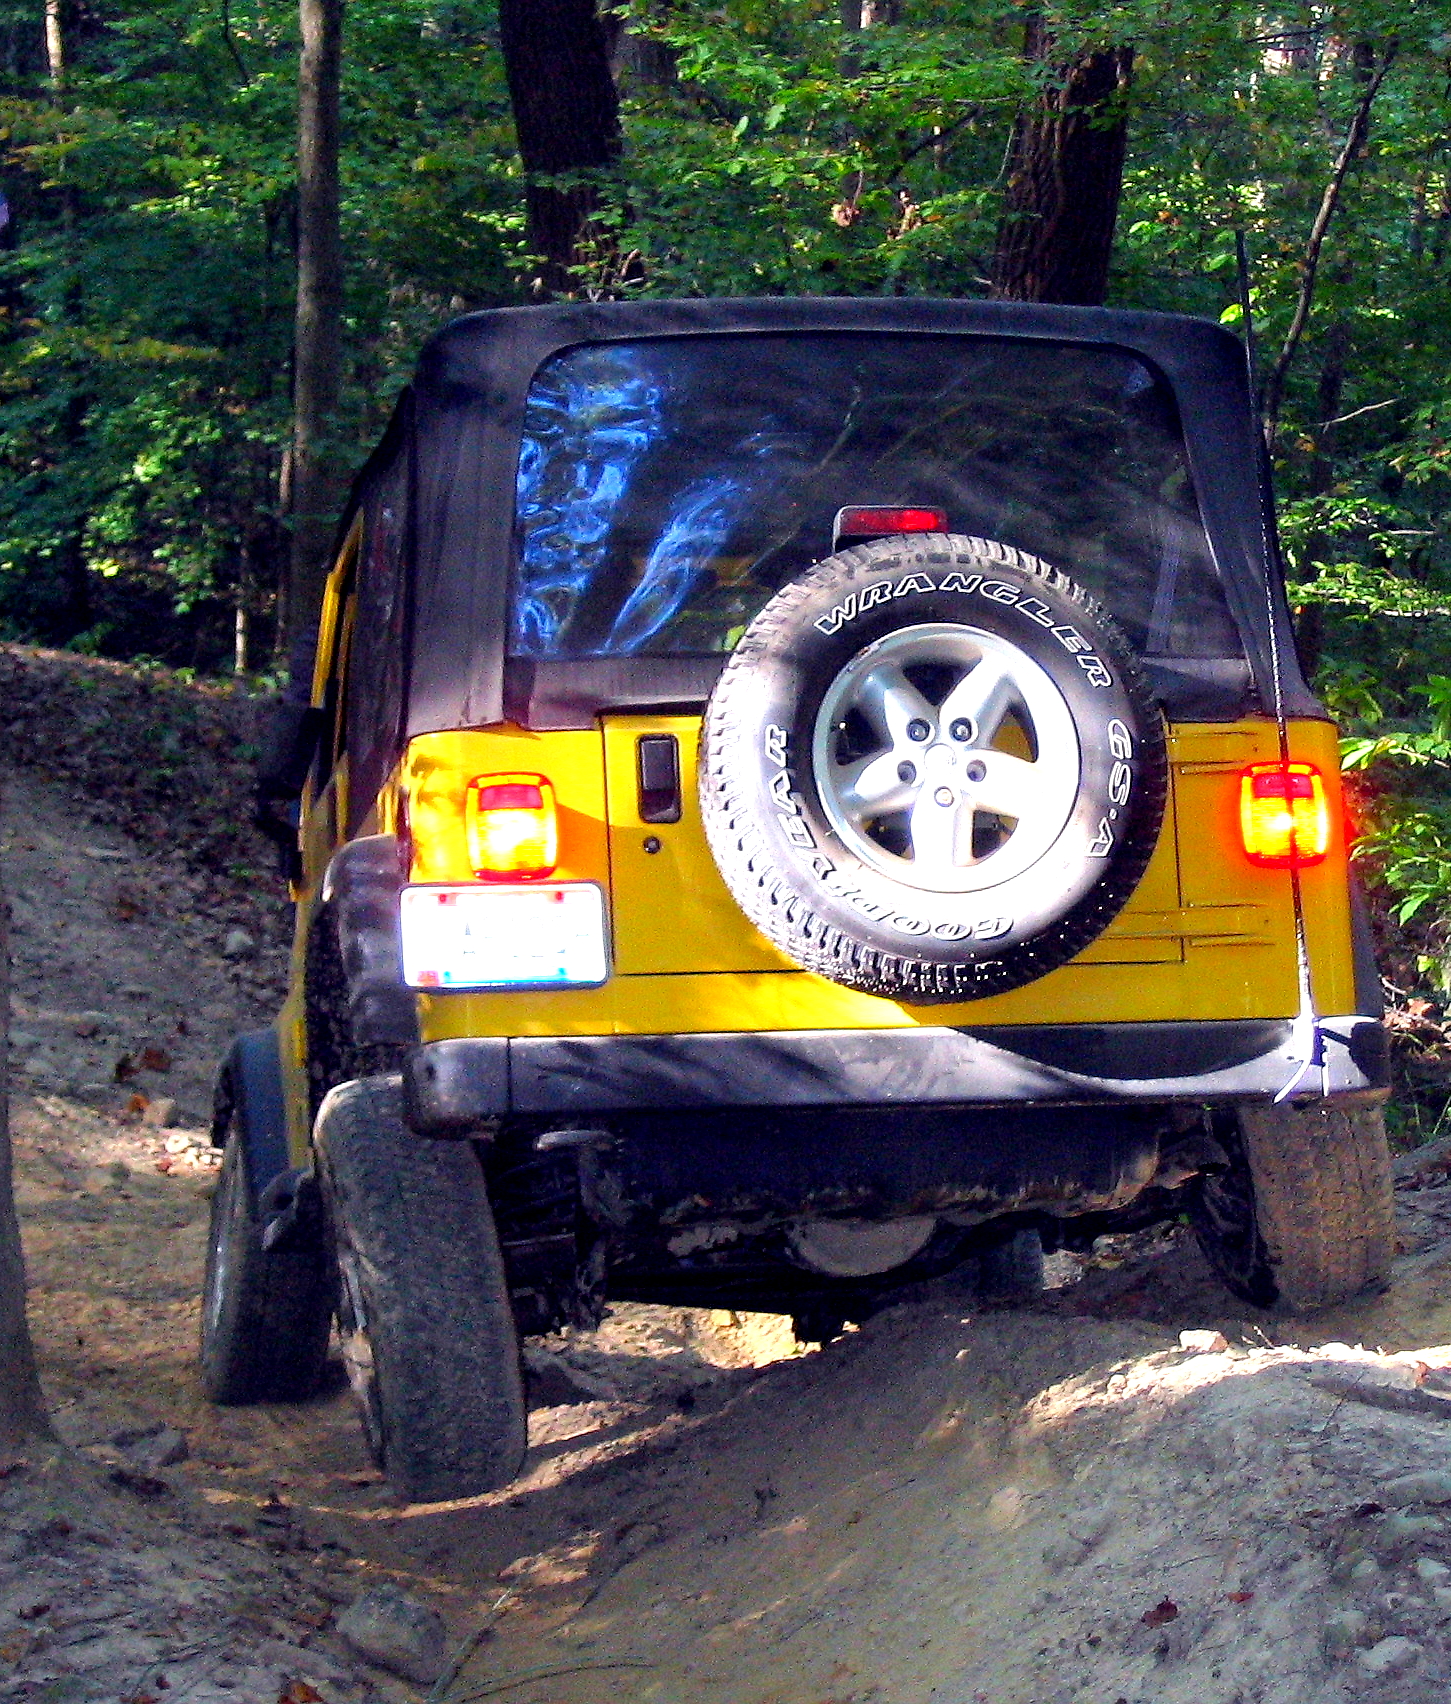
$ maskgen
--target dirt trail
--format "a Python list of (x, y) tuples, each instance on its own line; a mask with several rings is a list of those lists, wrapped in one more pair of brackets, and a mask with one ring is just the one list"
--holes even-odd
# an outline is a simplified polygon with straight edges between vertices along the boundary
[[(215, 1696), (273, 1704), (293, 1674), (327, 1698), (401, 1686), (345, 1662), (323, 1623), (365, 1584), (391, 1578), (438, 1603), (457, 1639), (490, 1622), (449, 1699), (502, 1696), (522, 1704), (697, 1704), (1281, 1704), (1357, 1698), (1430, 1704), (1451, 1686), (1451, 1419), (1451, 1346), (1451, 1185), (1438, 1155), (1402, 1162), (1403, 1252), (1393, 1293), (1310, 1325), (1247, 1315), (1211, 1282), (1193, 1246), (1174, 1233), (1112, 1249), (1034, 1304), (986, 1309), (944, 1285), (813, 1355), (794, 1352), (784, 1321), (622, 1307), (598, 1337), (530, 1346), (537, 1383), (526, 1476), (507, 1492), (458, 1506), (401, 1506), (370, 1471), (341, 1386), (297, 1409), (211, 1410), (191, 1371), (211, 1160), (202, 1135), (214, 1058), (236, 1027), (264, 1020), (279, 984), (277, 948), (228, 948), (181, 866), (77, 820), (64, 794), (21, 772), (9, 781), (0, 847), (15, 906), (16, 1139), (36, 1338), (58, 1427), (85, 1455), (121, 1467), (120, 1491), (170, 1511), (170, 1541), (133, 1540), (204, 1597), (273, 1595), (270, 1621), (231, 1618), (231, 1666), (182, 1687), (189, 1704)], [(35, 1561), (8, 1540), (0, 1482), (0, 1698), (109, 1696), (99, 1682), (66, 1691), (24, 1592)], [(128, 1437), (163, 1422), (186, 1438), (187, 1459), (140, 1476), (163, 1490), (127, 1489)], [(277, 940), (276, 910), (259, 910), (252, 939)]]

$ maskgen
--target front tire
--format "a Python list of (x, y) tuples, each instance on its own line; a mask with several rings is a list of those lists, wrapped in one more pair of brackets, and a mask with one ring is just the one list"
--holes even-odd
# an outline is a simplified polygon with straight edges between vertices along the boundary
[(339, 1271), (338, 1320), (345, 1360), (371, 1450), (391, 1483), (414, 1501), (434, 1501), (471, 1496), (500, 1488), (516, 1477), (525, 1454), (527, 1414), (518, 1338), (482, 1169), (470, 1144), (416, 1137), (402, 1121), (400, 1080), (381, 1076), (342, 1084), (329, 1093), (320, 1109), (314, 1140)]
[(1377, 1108), (1344, 1109), (1323, 1101), (1306, 1106), (1260, 1105), (1243, 1107), (1216, 1132), (1231, 1158), (1228, 1167), (1203, 1175), (1190, 1195), (1190, 1219), (1208, 1263), (1234, 1295), (1256, 1306), (1308, 1313), (1387, 1286), (1394, 1252), (1394, 1201), (1383, 1113)]
[(301, 1222), (271, 1248), (264, 1248), (255, 1188), (250, 1177), (243, 1134), (234, 1109), (226, 1140), (218, 1184), (212, 1199), (202, 1302), (200, 1365), (203, 1389), (210, 1400), (223, 1405), (303, 1400), (316, 1390), (325, 1364), (332, 1314), (332, 1270), (320, 1225)]

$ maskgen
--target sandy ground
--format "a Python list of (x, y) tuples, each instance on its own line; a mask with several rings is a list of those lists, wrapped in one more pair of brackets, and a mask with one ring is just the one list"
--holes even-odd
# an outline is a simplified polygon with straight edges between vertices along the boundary
[[(264, 1020), (279, 974), (275, 950), (226, 951), (180, 868), (76, 821), (65, 797), (22, 775), (10, 781), (0, 847), (15, 906), (14, 1081), (19, 1196), (31, 1276), (33, 1325), (56, 1426), (94, 1476), (0, 1462), (0, 1698), (309, 1704), (313, 1698), (422, 1695), (347, 1656), (329, 1623), (362, 1588), (389, 1579), (441, 1608), (454, 1639), (477, 1644), (447, 1692), (451, 1704), (498, 1696), (526, 1704), (990, 1704), (1296, 1704), (1338, 1699), (1444, 1700), (1451, 1681), (1451, 1188), (1438, 1152), (1401, 1162), (1402, 1254), (1391, 1294), (1310, 1323), (1251, 1316), (1214, 1286), (1191, 1242), (1174, 1231), (1111, 1247), (1034, 1303), (984, 1307), (949, 1284), (808, 1355), (776, 1319), (622, 1306), (598, 1336), (530, 1346), (540, 1382), (525, 1476), (506, 1492), (455, 1506), (403, 1506), (369, 1468), (342, 1383), (301, 1407), (213, 1410), (200, 1399), (192, 1366), (208, 1195), (216, 1172), (203, 1135), (213, 1062), (233, 1029)], [(185, 1460), (141, 1464), (161, 1425), (184, 1439)]]

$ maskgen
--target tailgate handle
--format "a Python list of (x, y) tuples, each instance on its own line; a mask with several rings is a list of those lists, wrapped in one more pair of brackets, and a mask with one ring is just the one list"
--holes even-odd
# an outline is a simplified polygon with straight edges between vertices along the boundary
[(679, 748), (675, 736), (667, 734), (641, 735), (637, 743), (638, 812), (641, 821), (652, 824), (674, 823), (681, 819), (681, 802)]

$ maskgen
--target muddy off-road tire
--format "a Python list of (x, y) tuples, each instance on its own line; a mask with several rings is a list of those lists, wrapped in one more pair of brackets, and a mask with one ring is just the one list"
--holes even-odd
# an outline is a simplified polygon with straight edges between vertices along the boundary
[(721, 876), (754, 924), (797, 964), (854, 989), (919, 1003), (972, 999), (1013, 988), (1049, 973), (1092, 942), (1119, 911), (1143, 875), (1161, 827), (1168, 771), (1163, 726), (1122, 634), (1086, 592), (1040, 560), (991, 540), (924, 533), (843, 550), (782, 589), (751, 623), (720, 678), (705, 715), (700, 787), (704, 823)]
[(470, 1143), (419, 1138), (404, 1126), (399, 1079), (385, 1076), (340, 1084), (326, 1096), (314, 1132), (317, 1165), (338, 1265), (338, 1320), (345, 1362), (370, 1448), (392, 1485), (413, 1500), (434, 1501), (475, 1495), (504, 1486), (517, 1475), (525, 1453), (527, 1416), (518, 1339), (482, 1168)]
[(249, 1176), (245, 1149), (235, 1110), (225, 1144), (218, 1185), (212, 1199), (202, 1301), (200, 1365), (203, 1390), (211, 1401), (225, 1405), (303, 1400), (316, 1390), (325, 1364), (333, 1309), (332, 1265), (321, 1223), (303, 1220), (270, 1249), (264, 1248), (256, 1194)]
[(1394, 1250), (1392, 1181), (1383, 1114), (1375, 1108), (1344, 1109), (1320, 1101), (1306, 1106), (1247, 1106), (1217, 1122), (1216, 1135), (1230, 1156), (1229, 1167), (1205, 1173), (1190, 1190), (1190, 1220), (1210, 1266), (1234, 1295), (1256, 1306), (1308, 1313), (1386, 1287)]

